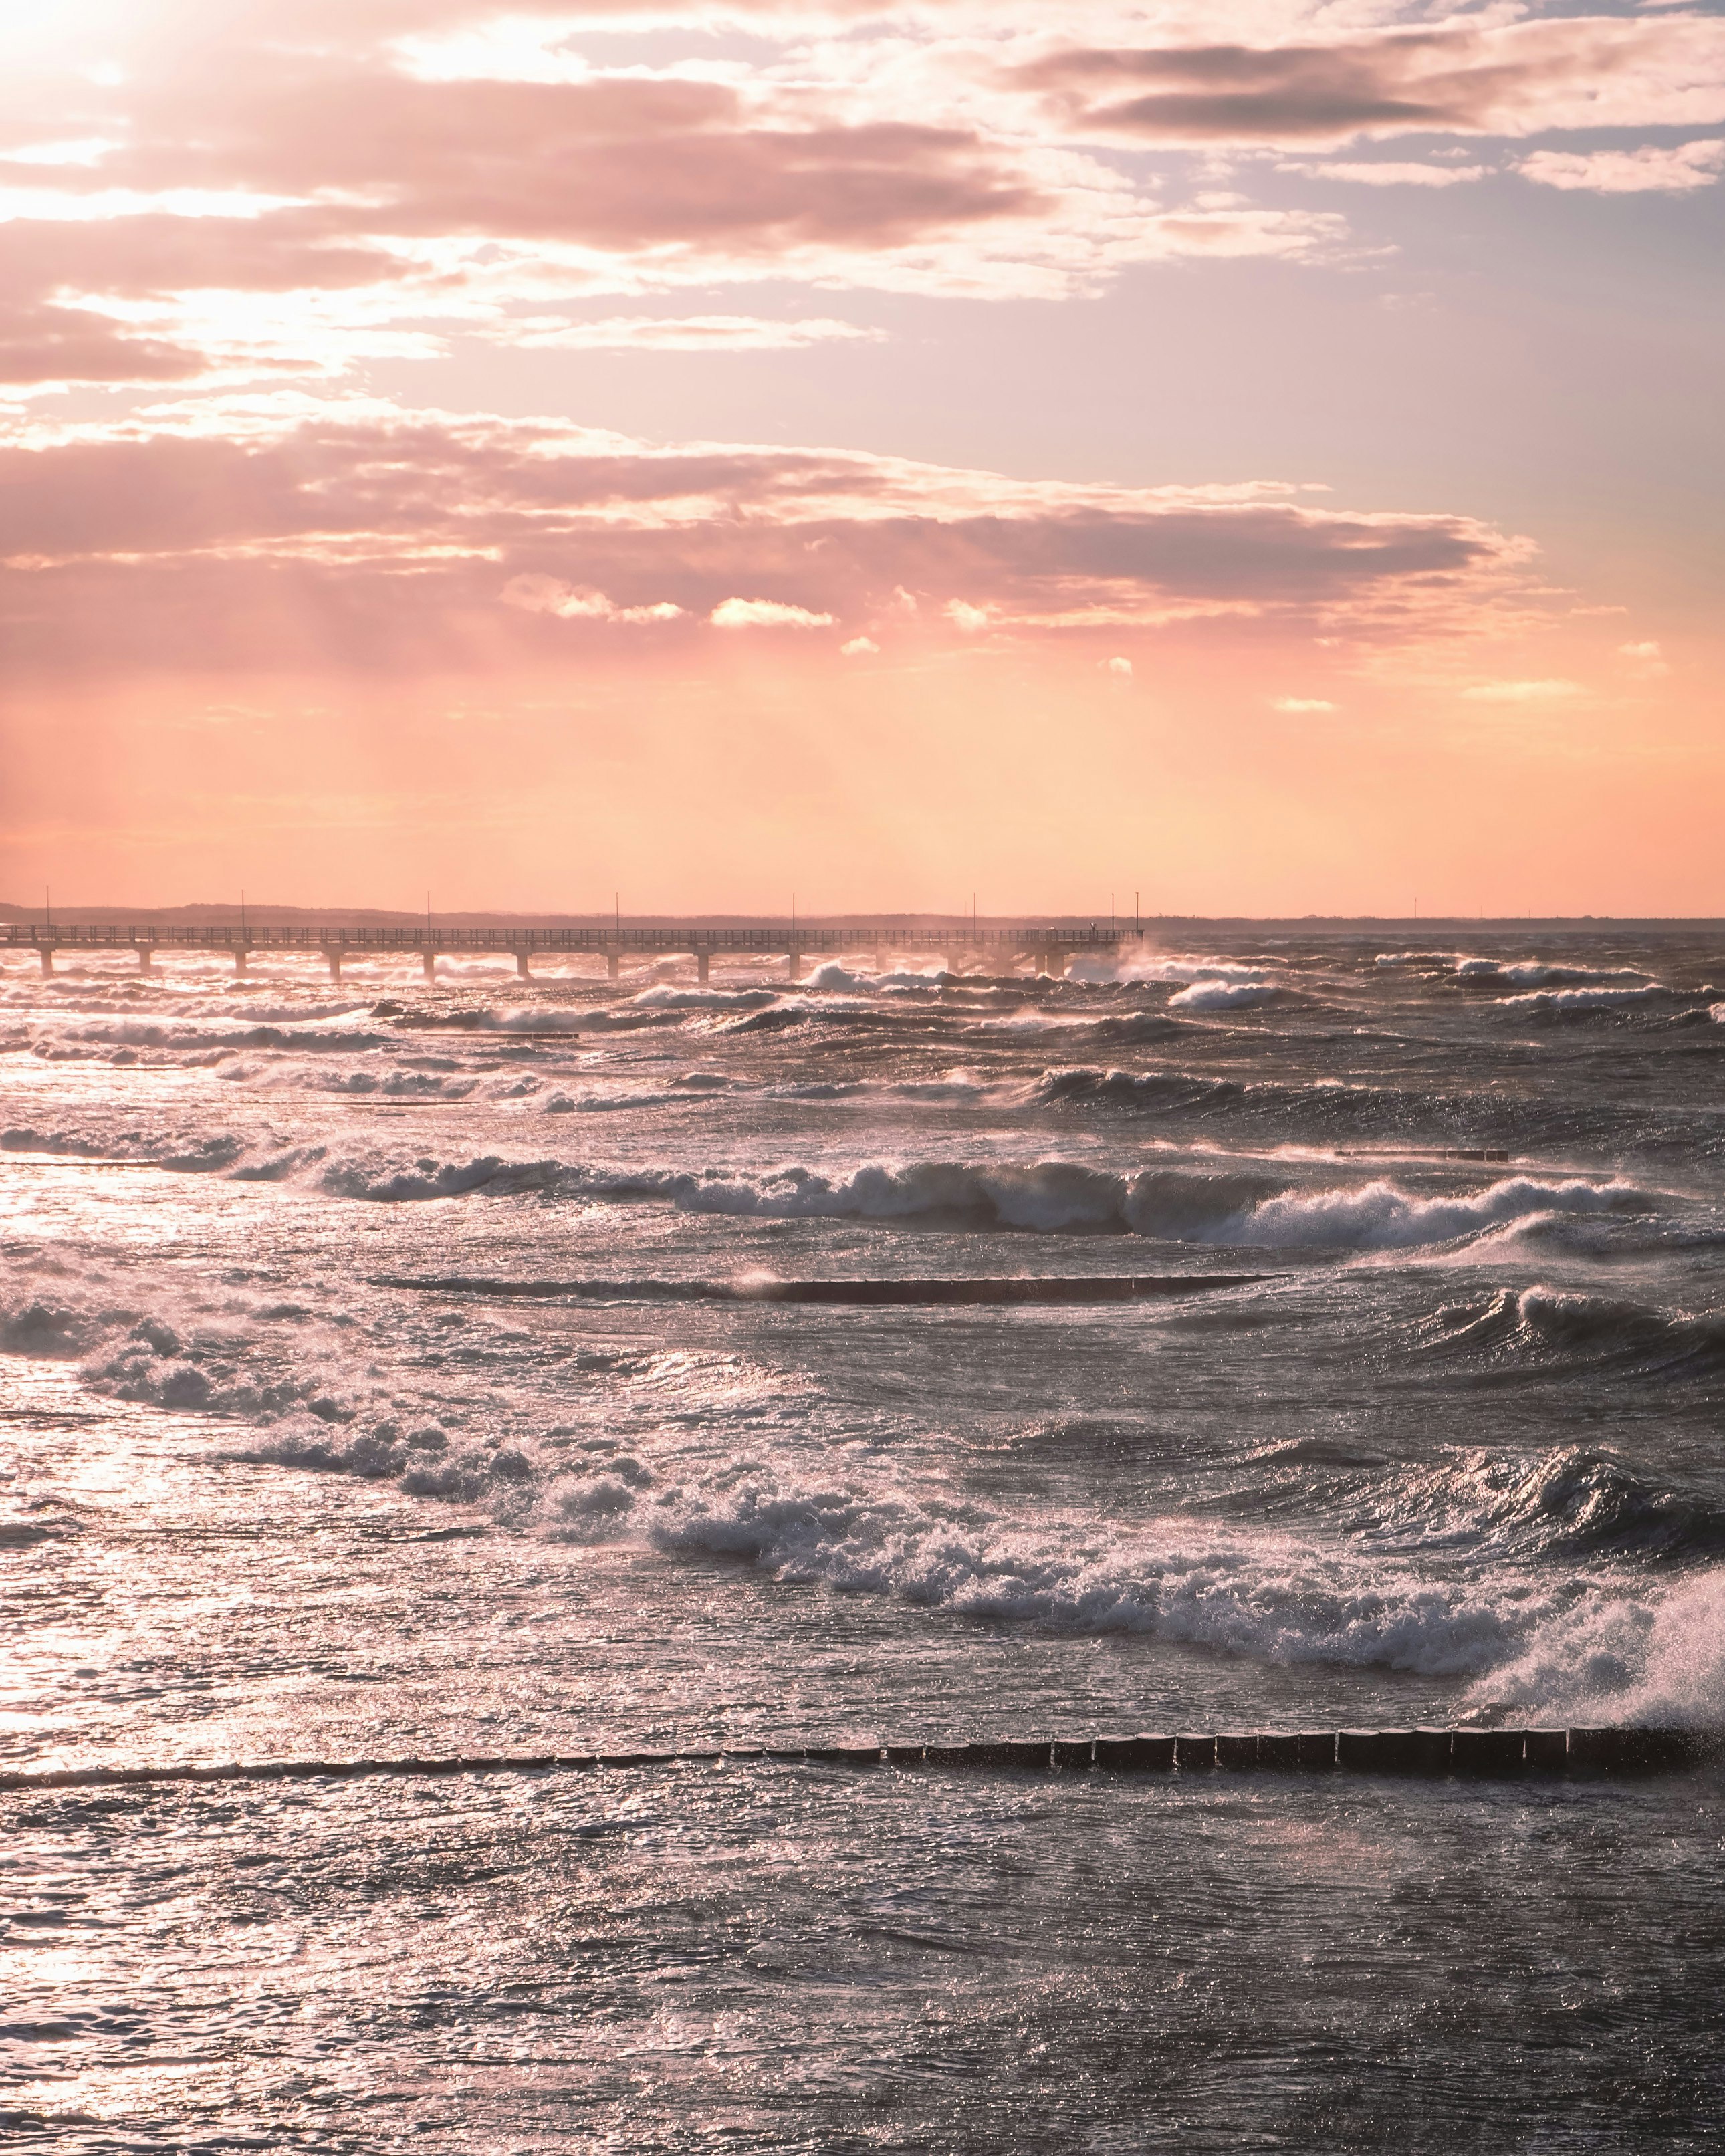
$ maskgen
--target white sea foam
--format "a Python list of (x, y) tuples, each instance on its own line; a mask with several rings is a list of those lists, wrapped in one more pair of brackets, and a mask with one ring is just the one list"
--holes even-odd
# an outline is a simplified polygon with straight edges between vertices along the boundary
[(1103, 1230), (1224, 1245), (1374, 1250), (1449, 1243), (1517, 1219), (1554, 1214), (1609, 1214), (1646, 1204), (1628, 1183), (1509, 1178), (1466, 1196), (1417, 1197), (1384, 1178), (1344, 1188), (1266, 1190), (1262, 1177), (1152, 1168), (1126, 1177), (1067, 1162), (869, 1163), (835, 1177), (797, 1165), (752, 1176), (649, 1168), (625, 1173), (491, 1158), (465, 1163), (420, 1162), (413, 1170), (391, 1172), (341, 1165), (323, 1171), (323, 1187), (347, 1195), (392, 1199), (455, 1195), (470, 1189), (548, 1188), (613, 1201), (660, 1200), (691, 1212), (777, 1219), (830, 1218), (900, 1222), (935, 1218), (979, 1227), (1059, 1232)]
[(1456, 954), (1453, 968), (1460, 978), (1499, 981), (1520, 988), (1609, 986), (1614, 984), (1648, 982), (1650, 976), (1642, 969), (1629, 968), (1595, 968), (1540, 959), (1507, 961), (1483, 956)]
[(706, 1009), (752, 1009), (768, 1007), (777, 999), (774, 991), (757, 987), (730, 989), (681, 986), (675, 983), (660, 983), (643, 990), (631, 999), (635, 1007), (656, 1010)]
[(1279, 992), (1276, 985), (1260, 979), (1235, 980), (1199, 979), (1173, 995), (1168, 1001), (1168, 1009), (1195, 1012), (1212, 1012), (1260, 1007), (1274, 1001)]
[(533, 1006), (460, 1011), (447, 1020), (447, 1030), (465, 1032), (538, 1034), (572, 1034), (611, 1030), (633, 1030), (653, 1025), (676, 1024), (677, 1012), (639, 1007), (631, 999), (618, 1007), (593, 1004), (572, 1007), (547, 1004)]
[(1552, 1181), (1517, 1176), (1466, 1196), (1423, 1198), (1410, 1195), (1385, 1179), (1343, 1191), (1290, 1192), (1267, 1199), (1235, 1223), (1239, 1234), (1224, 1238), (1273, 1248), (1329, 1247), (1382, 1250), (1448, 1242), (1537, 1214), (1609, 1213), (1643, 1202), (1633, 1186), (1624, 1182)]
[(1502, 1664), (1558, 1605), (1556, 1596), (1495, 1593), (1481, 1585), (1437, 1582), (1409, 1567), (1315, 1551), (1307, 1541), (1265, 1533), (1214, 1529), (1187, 1519), (1168, 1520), (1132, 1534), (1097, 1527), (1025, 1527), (978, 1507), (936, 1502), (906, 1489), (795, 1481), (751, 1462), (655, 1496), (644, 1522), (650, 1541), (665, 1551), (714, 1553), (744, 1558), (783, 1579), (820, 1582), (843, 1591), (891, 1594), (917, 1605), (973, 1618), (1028, 1620), (1087, 1633), (1143, 1633), (1274, 1662), (1369, 1665), (1438, 1676), (1479, 1674)]
[(208, 1050), (218, 1047), (312, 1050), (350, 1050), (384, 1045), (391, 1036), (379, 1029), (353, 1026), (336, 1027), (321, 1022), (297, 1024), (263, 1022), (244, 1024), (117, 1018), (64, 1027), (55, 1035), (44, 1036), (44, 1042), (95, 1043), (178, 1051)]
[(294, 1090), (357, 1096), (374, 1095), (387, 1098), (440, 1099), (454, 1101), (468, 1099), (480, 1087), (477, 1075), (393, 1068), (341, 1070), (290, 1061), (258, 1064), (239, 1055), (228, 1055), (211, 1067), (222, 1082), (265, 1090)]
[(976, 1020), (964, 1029), (974, 1035), (1033, 1036), (1050, 1032), (1066, 1032), (1099, 1023), (1097, 1017), (1027, 1009), (1009, 1014)]
[[(225, 1447), (255, 1460), (394, 1481), (408, 1495), (487, 1507), (515, 1526), (562, 1538), (641, 1542), (669, 1555), (731, 1556), (778, 1578), (884, 1597), (953, 1618), (1026, 1623), (1077, 1634), (1140, 1634), (1276, 1665), (1327, 1664), (1475, 1681), (1468, 1703), (1565, 1720), (1719, 1725), (1725, 1718), (1725, 1570), (1634, 1586), (1617, 1574), (1435, 1566), (1424, 1556), (1172, 1515), (1128, 1528), (1102, 1515), (1024, 1517), (905, 1476), (869, 1452), (803, 1466), (781, 1455), (821, 1406), (808, 1379), (757, 1368), (741, 1355), (686, 1353), (590, 1355), (561, 1377), (555, 1430), (536, 1428), (525, 1401), (499, 1419), (480, 1411), (493, 1378), (481, 1367), (467, 1397), (450, 1398), (450, 1372), (418, 1395), (372, 1355), (353, 1353), (352, 1330), (313, 1310), (237, 1295), (216, 1311), (171, 1304), (160, 1312), (116, 1309), (111, 1284), (92, 1276), (62, 1301), (39, 1281), (0, 1310), (0, 1349), (38, 1357), (85, 1356), (84, 1380), (96, 1392), (211, 1420)], [(589, 1402), (571, 1400), (572, 1381), (587, 1374), (597, 1388)]]
[(1533, 1629), (1522, 1652), (1476, 1684), (1471, 1702), (1558, 1722), (1702, 1727), (1713, 1731), (1725, 1726), (1725, 1569), (1715, 1568), (1673, 1584), (1601, 1594), (1575, 1607), (1552, 1613)]
[(560, 1089), (548, 1095), (539, 1105), (542, 1112), (553, 1114), (604, 1112), (696, 1104), (728, 1089), (696, 1087), (674, 1081), (667, 1086), (591, 1087), (572, 1094)]
[(865, 993), (875, 985), (873, 978), (851, 971), (836, 961), (828, 961), (814, 968), (807, 977), (803, 985), (811, 990), (849, 992), (854, 993)]
[(1594, 987), (1541, 991), (1505, 998), (1501, 1007), (1504, 1009), (1567, 1014), (1605, 1010), (1640, 1005), (1668, 998), (1672, 992), (1659, 983), (1634, 987)]
[(1255, 983), (1263, 979), (1264, 966), (1219, 958), (1172, 956), (1158, 953), (1131, 952), (1115, 958), (1081, 956), (1070, 962), (1066, 978), (1090, 983), (1169, 984), (1234, 981)]

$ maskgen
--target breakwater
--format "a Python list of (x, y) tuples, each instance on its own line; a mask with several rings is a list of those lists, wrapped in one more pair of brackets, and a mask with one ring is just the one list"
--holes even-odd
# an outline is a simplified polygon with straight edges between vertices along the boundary
[(952, 1743), (866, 1743), (780, 1747), (720, 1746), (585, 1753), (75, 1766), (0, 1772), (0, 1792), (132, 1787), (158, 1784), (585, 1772), (762, 1761), (864, 1769), (881, 1767), (1000, 1771), (1166, 1774), (1342, 1774), (1492, 1779), (1544, 1774), (1649, 1774), (1692, 1768), (1725, 1752), (1725, 1733), (1662, 1728), (1606, 1727), (1563, 1729), (1425, 1728), (1396, 1731), (1147, 1734), (1074, 1738), (988, 1739)]

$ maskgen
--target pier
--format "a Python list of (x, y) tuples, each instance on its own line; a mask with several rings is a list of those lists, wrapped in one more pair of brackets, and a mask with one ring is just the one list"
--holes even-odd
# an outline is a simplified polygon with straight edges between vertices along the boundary
[(713, 959), (784, 964), (790, 981), (801, 980), (813, 961), (861, 959), (880, 973), (896, 957), (939, 958), (948, 973), (975, 971), (998, 977), (1029, 968), (1037, 974), (1061, 978), (1075, 955), (1113, 956), (1139, 937), (1125, 926), (1034, 926), (912, 928), (793, 922), (778, 927), (676, 921), (661, 926), (554, 928), (327, 924), (285, 925), (104, 922), (59, 925), (47, 922), (0, 924), (0, 950), (35, 953), (44, 977), (54, 973), (56, 958), (130, 954), (147, 973), (159, 958), (199, 952), (231, 957), (237, 978), (245, 978), (254, 957), (319, 958), (337, 983), (345, 962), (362, 958), (418, 958), (429, 984), (439, 957), (501, 957), (513, 959), (521, 979), (531, 979), (533, 959), (588, 958), (603, 965), (603, 978), (615, 983), (625, 962), (650, 966), (667, 958), (692, 959), (698, 982), (706, 984)]

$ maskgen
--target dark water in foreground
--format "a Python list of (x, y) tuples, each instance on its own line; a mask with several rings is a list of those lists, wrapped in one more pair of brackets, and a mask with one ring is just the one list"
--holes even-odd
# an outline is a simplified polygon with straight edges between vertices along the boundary
[[(460, 972), (431, 994), (385, 971), (336, 998), (304, 976), (230, 986), (215, 970), (0, 978), (0, 1366), (6, 1763), (1373, 1724), (1445, 1720), (1725, 1722), (1725, 952), (1608, 937), (1411, 957), (1337, 942), (1147, 956), (1122, 979), (1035, 984), (824, 975), (814, 984), (544, 982)], [(1725, 1973), (1725, 1789), (1711, 1772), (1642, 1784), (1440, 1785), (1218, 1775), (1143, 1781), (740, 1764), (578, 1776), (7, 1798), (6, 2128), (25, 2147), (118, 2148), (1598, 2149), (1713, 2146), (1725, 2098), (1717, 2005)], [(1153, 1306), (851, 1309), (694, 1301), (670, 1291), (747, 1276), (1270, 1272), (1263, 1283)], [(543, 1301), (438, 1285), (457, 1280), (608, 1283)]]

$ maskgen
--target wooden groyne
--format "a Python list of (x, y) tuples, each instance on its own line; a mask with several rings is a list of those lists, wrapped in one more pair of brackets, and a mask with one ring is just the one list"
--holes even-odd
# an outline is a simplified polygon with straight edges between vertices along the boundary
[(1725, 1733), (1667, 1728), (1603, 1727), (1539, 1729), (1426, 1728), (1317, 1732), (1141, 1734), (1076, 1738), (991, 1739), (954, 1743), (865, 1743), (785, 1747), (718, 1746), (588, 1753), (74, 1766), (0, 1772), (0, 1793), (105, 1789), (165, 1784), (207, 1784), (511, 1774), (536, 1774), (765, 1762), (862, 1769), (881, 1768), (1047, 1774), (1213, 1775), (1220, 1773), (1503, 1780), (1541, 1777), (1658, 1774), (1693, 1768), (1725, 1752)]

